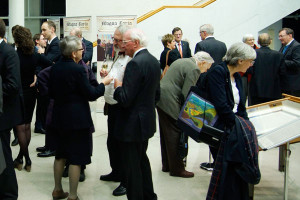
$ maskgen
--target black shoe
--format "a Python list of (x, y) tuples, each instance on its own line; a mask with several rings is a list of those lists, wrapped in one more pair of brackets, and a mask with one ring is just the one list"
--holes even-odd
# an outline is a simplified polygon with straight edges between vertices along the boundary
[(38, 153), (37, 156), (40, 157), (48, 157), (55, 156), (55, 151), (47, 150), (44, 152)]
[(208, 171), (213, 171), (214, 167), (214, 163), (201, 163), (200, 166), (200, 168)]
[(65, 167), (62, 177), (66, 178), (67, 176), (68, 178), (68, 167)]
[(120, 180), (117, 176), (112, 173), (106, 175), (102, 175), (100, 176), (100, 180), (105, 181), (121, 182), (120, 181)]
[(45, 152), (47, 150), (46, 146), (42, 146), (44, 147), (37, 147), (36, 150), (38, 152)]
[(125, 187), (120, 184), (113, 192), (113, 195), (116, 196), (120, 196), (125, 195), (127, 191)]
[(85, 174), (83, 170), (80, 174), (79, 182), (81, 182), (85, 181)]
[(46, 132), (43, 128), (37, 129), (39, 128), (35, 128), (34, 130), (34, 134), (35, 133), (45, 134)]
[(12, 141), (11, 146), (15, 146), (19, 144), (18, 139), (19, 138), (16, 138)]

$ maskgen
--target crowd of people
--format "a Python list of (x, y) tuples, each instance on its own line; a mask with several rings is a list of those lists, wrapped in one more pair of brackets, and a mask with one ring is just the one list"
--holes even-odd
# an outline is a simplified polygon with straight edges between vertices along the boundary
[[(32, 165), (28, 151), (31, 137), (31, 124), (34, 109), (36, 105), (36, 115), (35, 132), (45, 134), (45, 145), (37, 148), (39, 157), (55, 156), (54, 165), (54, 188), (52, 194), (53, 199), (62, 199), (75, 200), (79, 199), (77, 194), (78, 182), (85, 180), (84, 168), (91, 163), (93, 134), (94, 130), (89, 103), (104, 95), (105, 100), (104, 113), (107, 117), (108, 134), (107, 145), (111, 172), (100, 176), (100, 180), (121, 182), (112, 194), (116, 196), (126, 195), (129, 200), (152, 200), (159, 199), (153, 188), (151, 165), (147, 155), (148, 141), (156, 131), (156, 109), (158, 114), (161, 146), (162, 171), (176, 177), (192, 178), (194, 173), (185, 170), (185, 163), (178, 153), (178, 145), (183, 130), (176, 124), (179, 114), (192, 86), (196, 87), (200, 95), (213, 104), (219, 117), (214, 127), (224, 132), (218, 146), (209, 146), (214, 160), (212, 163), (201, 163), (199, 167), (213, 172), (206, 199), (212, 200), (223, 199), (249, 200), (248, 184), (256, 184), (261, 179), (257, 159), (258, 150), (255, 133), (251, 127), (246, 110), (246, 103), (253, 105), (281, 98), (282, 92), (300, 97), (300, 45), (294, 38), (293, 29), (283, 28), (278, 35), (283, 47), (278, 52), (269, 48), (272, 40), (267, 33), (260, 34), (258, 38), (259, 48), (254, 42), (254, 37), (250, 34), (245, 35), (241, 41), (232, 45), (227, 49), (225, 43), (214, 38), (214, 27), (208, 23), (200, 26), (200, 36), (202, 41), (196, 44), (193, 57), (188, 42), (182, 40), (183, 32), (179, 27), (175, 27), (172, 32), (163, 36), (162, 41), (164, 48), (159, 61), (147, 50), (147, 40), (143, 31), (123, 25), (116, 28), (113, 37), (114, 60), (111, 68), (100, 70), (101, 84), (97, 81), (91, 69), (91, 63), (93, 51), (92, 43), (82, 37), (81, 29), (75, 28), (60, 41), (55, 34), (56, 26), (52, 21), (43, 22), (40, 33), (33, 36), (28, 28), (16, 25), (12, 30), (14, 45), (9, 45), (3, 40), (5, 33), (5, 22), (0, 19), (0, 94), (0, 199), (18, 199), (18, 187), (14, 168), (30, 172)], [(18, 155), (13, 161), (10, 146), (10, 132), (13, 128), (21, 148)], [(61, 184), (62, 177), (69, 177), (69, 192), (65, 192)]]

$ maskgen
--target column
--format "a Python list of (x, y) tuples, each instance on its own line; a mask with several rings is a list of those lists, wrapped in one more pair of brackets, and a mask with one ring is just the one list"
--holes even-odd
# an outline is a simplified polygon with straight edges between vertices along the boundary
[(25, 22), (24, 9), (25, 0), (9, 0), (9, 26), (8, 41), (12, 43), (13, 43), (12, 33), (11, 32), (11, 28), (16, 25), (19, 25), (24, 26)]

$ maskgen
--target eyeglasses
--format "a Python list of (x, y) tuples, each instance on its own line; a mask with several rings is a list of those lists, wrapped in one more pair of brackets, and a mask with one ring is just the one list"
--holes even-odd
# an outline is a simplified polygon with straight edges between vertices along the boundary
[(284, 37), (288, 35), (279, 35), (279, 38), (283, 38)]
[(76, 50), (78, 51), (83, 51), (85, 49), (81, 48), (79, 49)]
[(112, 36), (112, 40), (116, 42), (117, 43), (122, 42), (122, 40), (118, 39), (116, 39), (113, 37)]
[(183, 34), (174, 34), (174, 36), (181, 36)]
[(122, 41), (124, 45), (125, 43), (125, 45), (129, 42), (133, 40), (123, 40), (124, 41)]

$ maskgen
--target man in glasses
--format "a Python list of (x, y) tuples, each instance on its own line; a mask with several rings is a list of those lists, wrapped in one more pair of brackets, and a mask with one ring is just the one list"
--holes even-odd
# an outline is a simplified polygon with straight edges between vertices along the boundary
[(279, 50), (283, 55), (285, 62), (286, 71), (286, 75), (284, 79), (281, 84), (282, 88), (282, 92), (285, 93), (296, 96), (300, 97), (300, 45), (294, 38), (294, 32), (292, 29), (288, 28), (283, 28), (283, 29), (279, 31), (279, 40), (281, 41), (282, 45), (281, 49)]
[[(115, 91), (113, 81), (109, 85), (105, 86), (105, 92), (104, 96), (105, 100), (105, 114), (109, 115), (107, 120), (108, 126), (108, 130), (107, 147), (109, 155), (110, 163), (112, 170), (109, 174), (100, 176), (100, 180), (105, 181), (111, 181), (120, 182), (120, 184), (113, 192), (113, 196), (120, 196), (126, 194), (126, 189), (124, 181), (124, 172), (122, 167), (120, 143), (118, 139), (117, 140), (119, 132), (115, 132), (115, 127), (119, 125), (119, 121), (117, 121), (117, 117), (121, 111), (121, 107), (119, 103), (113, 98), (114, 91)], [(123, 80), (123, 78), (126, 66), (130, 59), (129, 55), (125, 55), (125, 50), (123, 46), (123, 34), (128, 30), (128, 26), (122, 25), (115, 30), (113, 40), (114, 49), (116, 53), (114, 61), (109, 71), (103, 68), (99, 74), (103, 77), (109, 75), (121, 81)]]
[(121, 111), (118, 115), (118, 123), (115, 127), (116, 138), (120, 141), (122, 164), (125, 174), (125, 184), (127, 191), (127, 198), (133, 200), (157, 200), (157, 195), (154, 193), (150, 163), (147, 154), (148, 141), (154, 134), (156, 130), (156, 126), (155, 103), (159, 100), (160, 90), (160, 73), (161, 75), (160, 65), (156, 58), (146, 49), (146, 37), (142, 31), (138, 29), (128, 29), (123, 36), (123, 48), (125, 48), (125, 54), (133, 58), (128, 62), (122, 83), (117, 79), (114, 80), (114, 86), (116, 89), (114, 93), (114, 99), (122, 106)]
[(189, 45), (190, 44), (186, 41), (183, 41), (182, 39), (183, 33), (181, 29), (182, 28), (176, 27), (172, 30), (172, 34), (174, 35), (176, 43), (176, 49), (175, 49), (180, 58), (187, 58), (191, 57), (191, 51)]

